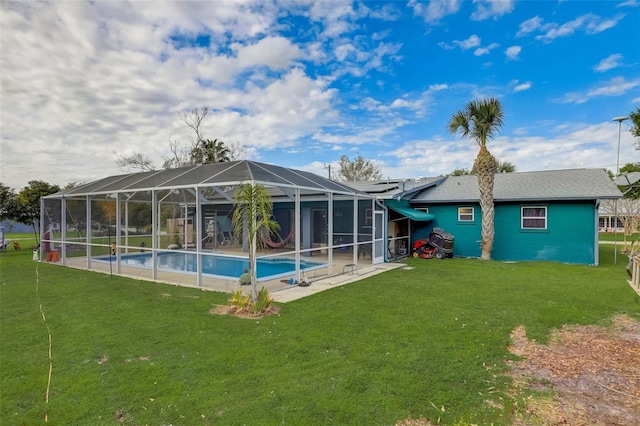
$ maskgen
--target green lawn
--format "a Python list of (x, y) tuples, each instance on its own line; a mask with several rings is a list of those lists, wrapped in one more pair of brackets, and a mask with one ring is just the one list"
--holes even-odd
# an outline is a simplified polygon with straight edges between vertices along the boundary
[[(544, 342), (551, 329), (565, 323), (607, 324), (613, 314), (623, 312), (640, 319), (640, 299), (625, 282), (624, 261), (612, 266), (613, 245), (602, 245), (600, 267), (531, 262), (509, 263), (463, 259), (432, 260), (408, 259), (411, 270), (397, 269), (281, 306), (280, 314), (255, 321), (208, 314), (213, 305), (225, 303), (229, 295), (116, 277), (32, 261), (29, 251), (0, 253), (0, 425), (43, 423), (46, 413), (51, 424), (98, 425), (132, 424), (371, 425), (392, 425), (401, 419), (423, 417), (442, 424), (510, 424), (514, 400), (510, 381), (505, 375), (504, 360), (512, 357), (507, 350), (510, 330), (523, 323), (530, 337)], [(45, 403), (49, 369), (48, 330), (51, 334), (53, 366), (49, 402)], [(503, 409), (489, 407), (487, 399), (502, 405)]]
[[(618, 242), (623, 242), (625, 238), (623, 234), (618, 232), (616, 236), (613, 232), (610, 233), (599, 233), (598, 236), (599, 241), (608, 241), (612, 242), (616, 240), (616, 238)], [(635, 233), (626, 237), (628, 242), (632, 242), (640, 239), (640, 234)]]

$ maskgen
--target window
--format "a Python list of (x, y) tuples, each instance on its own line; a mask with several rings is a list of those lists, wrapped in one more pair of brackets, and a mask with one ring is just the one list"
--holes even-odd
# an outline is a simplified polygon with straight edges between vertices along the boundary
[(522, 229), (547, 229), (547, 207), (534, 207), (521, 207), (521, 225)]
[(473, 222), (474, 220), (474, 208), (472, 207), (462, 207), (458, 208), (458, 221), (463, 222)]
[(369, 209), (365, 209), (365, 218), (363, 227), (366, 228), (371, 228), (372, 226), (372, 216), (373, 212), (372, 209), (368, 208)]
[(417, 207), (413, 209), (420, 211), (427, 213), (429, 213), (429, 208), (427, 207)]

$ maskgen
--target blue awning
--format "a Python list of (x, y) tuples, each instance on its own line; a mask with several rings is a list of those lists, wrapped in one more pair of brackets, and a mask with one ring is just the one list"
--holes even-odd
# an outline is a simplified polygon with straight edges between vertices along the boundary
[(412, 208), (406, 200), (385, 200), (384, 203), (386, 207), (412, 220), (417, 221), (430, 221), (435, 219), (435, 215), (418, 210)]

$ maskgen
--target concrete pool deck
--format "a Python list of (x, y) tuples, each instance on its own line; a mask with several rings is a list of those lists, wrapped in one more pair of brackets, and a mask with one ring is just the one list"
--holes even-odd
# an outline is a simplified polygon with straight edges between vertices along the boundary
[[(311, 284), (305, 287), (288, 284), (289, 279), (277, 279), (259, 282), (258, 287), (266, 287), (276, 302), (286, 303), (310, 296), (316, 293), (334, 288), (394, 269), (407, 265), (393, 262), (375, 264), (364, 262), (357, 264), (347, 263), (353, 260), (342, 259), (333, 263), (333, 270), (337, 272), (332, 275), (321, 274), (317, 276), (312, 271), (304, 276), (303, 280)], [(197, 285), (195, 274), (188, 274), (159, 270), (155, 280), (152, 275), (152, 271), (148, 269), (126, 266), (121, 266), (120, 274), (116, 273), (116, 267), (106, 262), (91, 262), (91, 268), (87, 268), (86, 258), (67, 258), (64, 266), (104, 273), (111, 273), (131, 278), (153, 282), (197, 288), (207, 291), (217, 291), (230, 293), (239, 289), (239, 283), (237, 279), (229, 280), (207, 277), (203, 277), (201, 285)], [(52, 263), (62, 265), (61, 261)]]
[(402, 263), (382, 263), (364, 267), (360, 269), (326, 278), (321, 278), (316, 281), (312, 281), (308, 287), (302, 287), (297, 285), (278, 291), (272, 292), (272, 296), (275, 302), (285, 303), (297, 300), (317, 293), (323, 291), (348, 284), (375, 275), (397, 268), (407, 266)]

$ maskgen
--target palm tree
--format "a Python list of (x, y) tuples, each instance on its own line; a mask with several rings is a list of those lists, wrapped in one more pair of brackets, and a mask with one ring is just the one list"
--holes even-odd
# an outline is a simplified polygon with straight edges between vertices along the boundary
[(244, 183), (239, 185), (234, 198), (234, 211), (232, 217), (232, 222), (235, 234), (238, 235), (242, 234), (244, 239), (248, 241), (249, 260), (250, 268), (252, 293), (251, 298), (254, 303), (258, 298), (257, 281), (256, 271), (257, 272), (256, 256), (257, 248), (263, 245), (263, 239), (257, 237), (262, 233), (276, 233), (280, 227), (278, 223), (272, 218), (273, 210), (273, 205), (269, 194), (265, 186), (251, 183)]
[(482, 228), (481, 259), (487, 260), (491, 257), (494, 235), (494, 211), (493, 196), (494, 176), (497, 170), (497, 163), (495, 157), (488, 151), (486, 143), (503, 124), (503, 111), (500, 102), (494, 98), (482, 100), (477, 100), (469, 102), (464, 109), (455, 113), (451, 118), (448, 124), (448, 132), (453, 135), (459, 132), (463, 138), (469, 137), (475, 140), (480, 148), (474, 163), (473, 168), (478, 179), (480, 195), (480, 205), (482, 213)]
[(222, 141), (206, 139), (202, 139), (196, 147), (191, 150), (191, 160), (192, 164), (207, 164), (223, 162), (230, 162), (229, 154), (229, 150)]
[(512, 173), (516, 172), (516, 166), (512, 163), (506, 160), (498, 160), (497, 163), (497, 168), (496, 172), (499, 173)]

